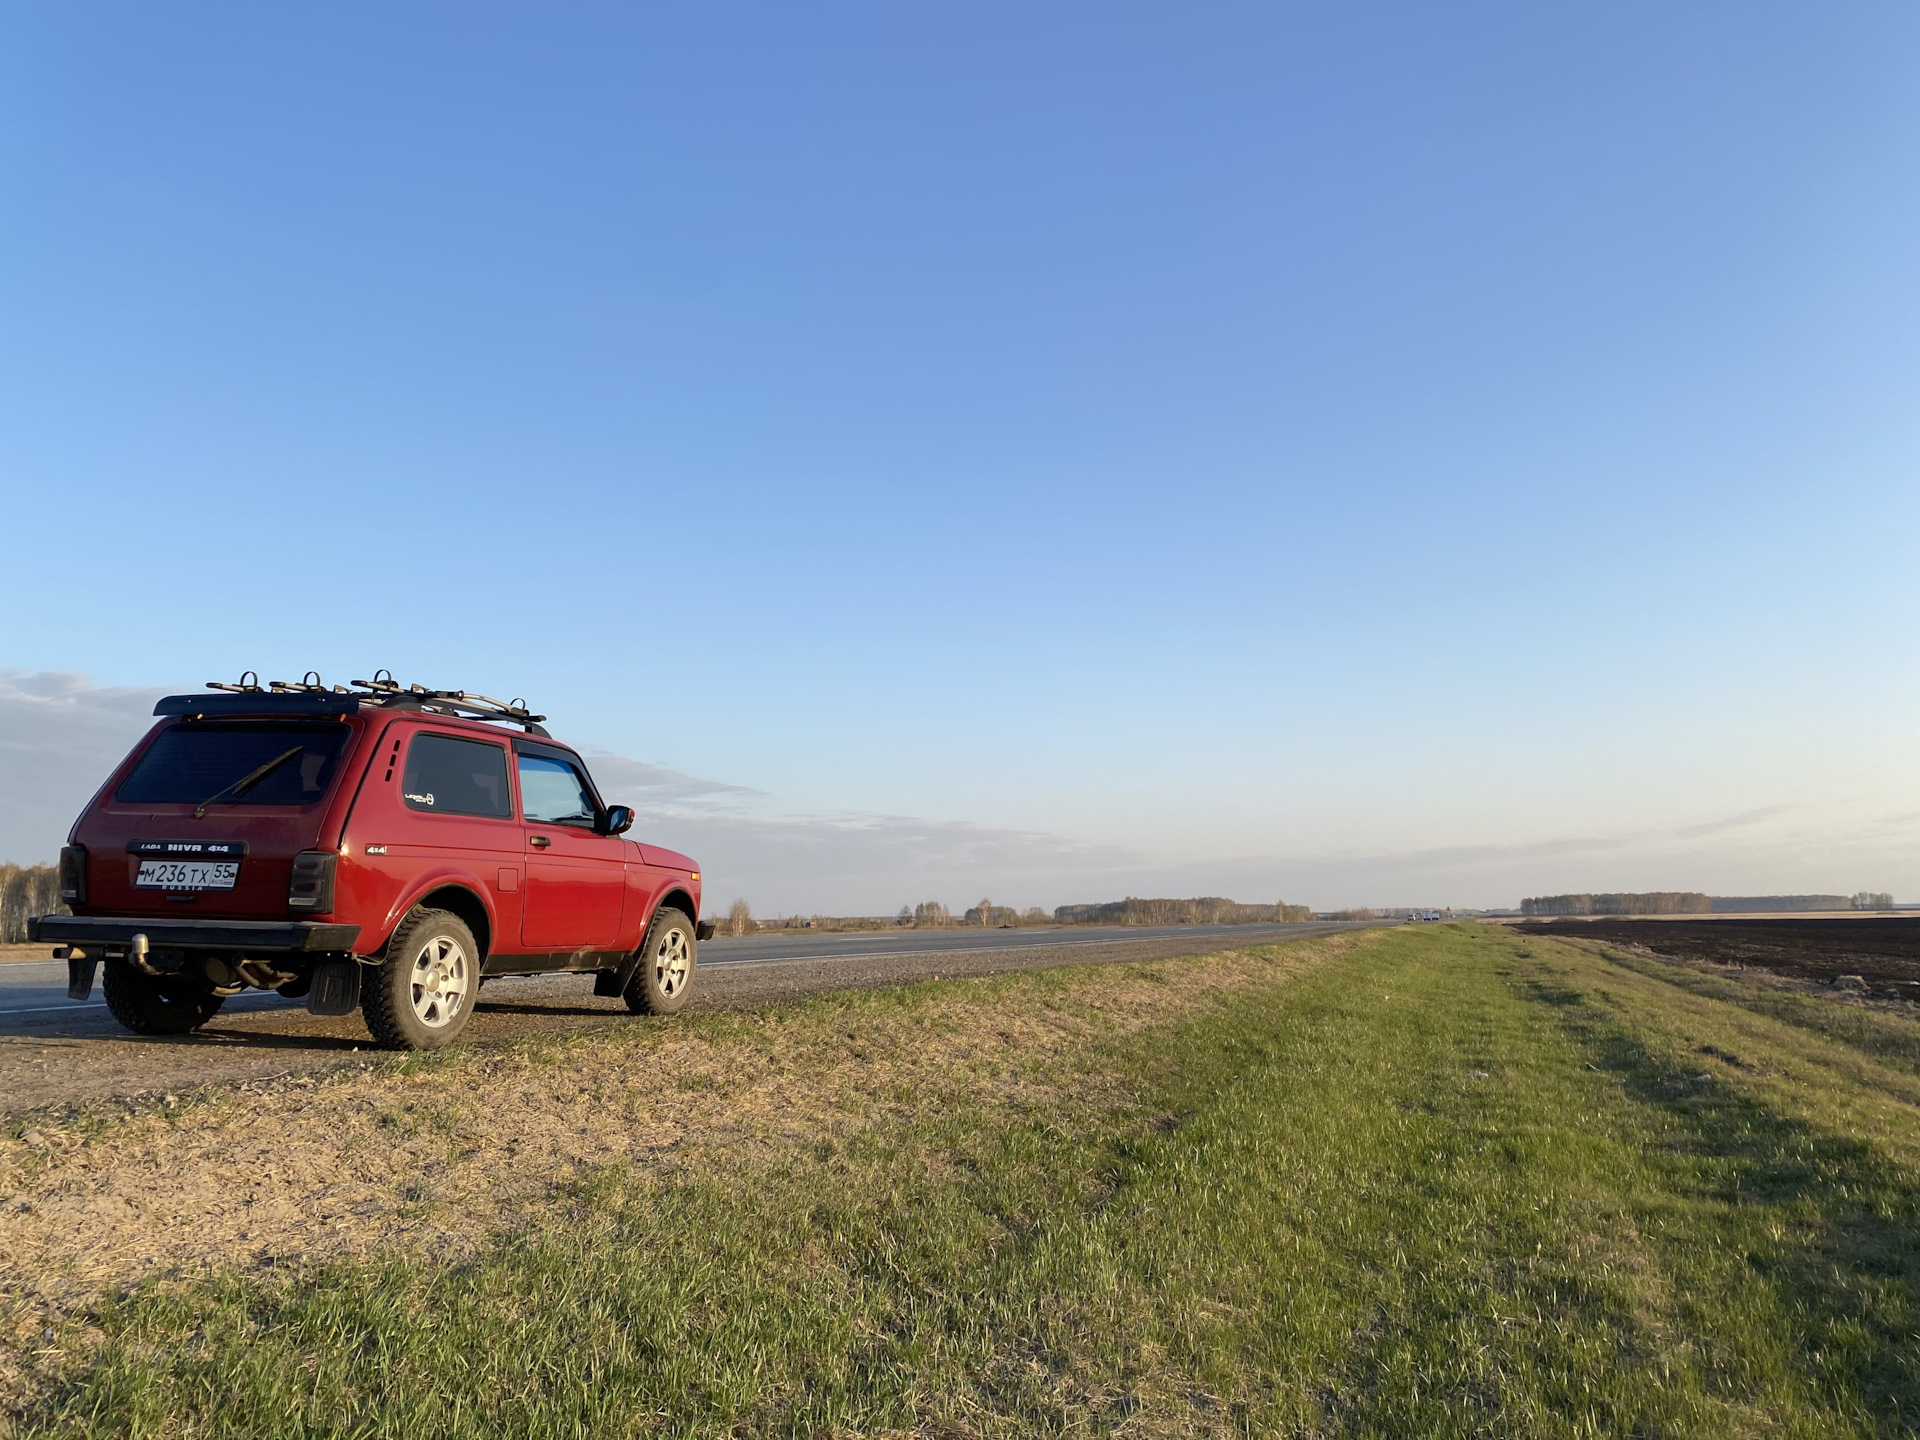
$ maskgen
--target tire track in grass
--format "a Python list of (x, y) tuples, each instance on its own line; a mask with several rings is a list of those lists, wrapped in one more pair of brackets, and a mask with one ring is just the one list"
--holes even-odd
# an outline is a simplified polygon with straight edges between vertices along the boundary
[[(1621, 1376), (1648, 1373), (1661, 1344), (1647, 1313), (1644, 1257), (1623, 1255), (1615, 1217), (1627, 1207), (1611, 1183), (1625, 1160), (1613, 1135), (1565, 1120), (1591, 1117), (1606, 1096), (1535, 1008), (1507, 993), (1489, 970), (1433, 963), (1442, 936), (1423, 931), (1288, 991), (1282, 1012), (1196, 1022), (1183, 1049), (1210, 1048), (1214, 1063), (1170, 1074), (1163, 1099), (1187, 1120), (1168, 1136), (1140, 1141), (1119, 1200), (1086, 1232), (1069, 1227), (1048, 1283), (1061, 1296), (1074, 1293), (1074, 1270), (1090, 1252), (1139, 1285), (1106, 1352), (1132, 1336), (1139, 1356), (1161, 1358), (1132, 1379), (1133, 1391), (1170, 1434), (1206, 1413), (1246, 1433), (1461, 1434), (1634, 1433), (1699, 1411), (1697, 1386), (1647, 1387)], [(1067, 1309), (1046, 1332), (1044, 1348), (1071, 1373), (1076, 1334), (1098, 1321)]]
[(1706, 1338), (1699, 1352), (1716, 1394), (1766, 1394), (1781, 1415), (1801, 1408), (1823, 1415), (1843, 1433), (1910, 1435), (1920, 1422), (1920, 1166), (1920, 1083), (1900, 1061), (1920, 1038), (1920, 1027), (1896, 1017), (1875, 1017), (1867, 1028), (1836, 1006), (1825, 1017), (1806, 999), (1779, 1014), (1778, 996), (1630, 956), (1543, 944), (1515, 972), (1525, 987), (1564, 995), (1556, 1004), (1567, 1032), (1652, 1120), (1647, 1166), (1657, 1174), (1659, 1202), (1647, 1208), (1646, 1223), (1670, 1259), (1682, 1299), (1683, 1333)]

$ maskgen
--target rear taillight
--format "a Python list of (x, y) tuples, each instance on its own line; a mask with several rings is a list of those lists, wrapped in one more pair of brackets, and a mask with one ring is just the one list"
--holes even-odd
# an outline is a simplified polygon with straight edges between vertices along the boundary
[(329, 913), (334, 905), (334, 881), (338, 855), (333, 850), (300, 852), (293, 859), (288, 901), (290, 911), (306, 913)]
[(61, 901), (69, 906), (87, 903), (87, 852), (83, 845), (69, 845), (62, 848), (59, 857), (58, 878)]

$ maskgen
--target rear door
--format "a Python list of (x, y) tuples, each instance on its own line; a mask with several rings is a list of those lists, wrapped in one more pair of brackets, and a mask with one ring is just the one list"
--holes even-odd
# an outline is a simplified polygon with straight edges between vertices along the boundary
[(579, 759), (562, 749), (517, 740), (515, 746), (525, 841), (526, 884), (522, 914), (522, 947), (528, 950), (612, 950), (618, 943), (626, 884), (626, 846), (619, 837), (598, 834), (595, 828), (601, 804)]

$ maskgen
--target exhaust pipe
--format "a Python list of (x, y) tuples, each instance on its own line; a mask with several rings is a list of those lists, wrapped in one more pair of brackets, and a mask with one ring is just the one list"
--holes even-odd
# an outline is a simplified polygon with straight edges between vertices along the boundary
[(149, 976), (159, 977), (162, 973), (148, 961), (149, 943), (148, 936), (143, 933), (136, 933), (130, 939), (128, 957), (137, 970)]

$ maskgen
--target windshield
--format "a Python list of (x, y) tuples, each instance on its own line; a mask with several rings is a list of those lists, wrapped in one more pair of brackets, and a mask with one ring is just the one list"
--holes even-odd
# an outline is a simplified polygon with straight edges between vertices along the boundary
[(297, 746), (301, 753), (274, 768), (243, 793), (220, 803), (274, 806), (303, 806), (324, 798), (350, 731), (345, 724), (312, 723), (188, 721), (177, 724), (159, 735), (115, 794), (122, 803), (201, 804)]

